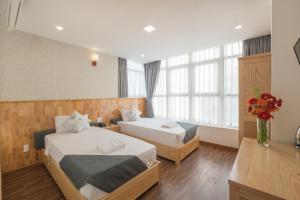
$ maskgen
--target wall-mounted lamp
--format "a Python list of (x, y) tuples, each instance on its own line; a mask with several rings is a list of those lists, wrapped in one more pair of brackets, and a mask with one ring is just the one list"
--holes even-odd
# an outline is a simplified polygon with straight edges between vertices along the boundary
[(99, 59), (97, 54), (94, 54), (91, 59), (91, 65), (94, 67), (96, 67), (98, 62), (98, 58)]

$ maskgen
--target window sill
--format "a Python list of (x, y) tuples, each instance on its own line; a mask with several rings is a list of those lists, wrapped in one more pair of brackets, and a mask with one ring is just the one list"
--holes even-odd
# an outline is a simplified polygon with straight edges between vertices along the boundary
[[(183, 122), (192, 123), (197, 125), (200, 126), (215, 128), (224, 129), (234, 130), (238, 131), (240, 129), (237, 127), (232, 127), (222, 126), (211, 124), (202, 123), (190, 121), (181, 121)], [(176, 120), (179, 121), (181, 120)]]
[(194, 123), (198, 125), (198, 126), (202, 126), (214, 128), (225, 129), (234, 130), (238, 131), (240, 129), (237, 127), (227, 127), (215, 125), (202, 123)]
[(128, 97), (124, 97), (127, 98), (133, 98), (131, 99), (136, 98), (147, 98), (144, 96), (132, 96)]

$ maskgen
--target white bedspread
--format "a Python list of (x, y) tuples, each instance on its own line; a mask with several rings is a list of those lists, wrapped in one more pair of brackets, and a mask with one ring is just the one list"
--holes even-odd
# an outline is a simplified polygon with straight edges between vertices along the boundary
[[(97, 145), (106, 141), (110, 142), (115, 139), (117, 139), (127, 144), (125, 147), (119, 150), (110, 153), (107, 155), (135, 155), (149, 167), (155, 163), (156, 159), (156, 148), (152, 145), (143, 141), (101, 128), (92, 127), (80, 133), (58, 133), (47, 135), (45, 138), (45, 154), (50, 156), (59, 164), (60, 160), (66, 155), (101, 155), (97, 149)], [(88, 200), (100, 199), (106, 196), (108, 194), (103, 191), (89, 184), (87, 184), (80, 189), (80, 193)]]
[(126, 134), (126, 133), (137, 137), (146, 139), (166, 145), (173, 147), (179, 147), (183, 144), (183, 140), (185, 136), (185, 131), (181, 126), (177, 125), (176, 127), (170, 128), (163, 128), (162, 125), (174, 122), (174, 121), (164, 119), (156, 118), (140, 118), (139, 120), (135, 121), (122, 121), (118, 122), (118, 123), (120, 127), (120, 131)]

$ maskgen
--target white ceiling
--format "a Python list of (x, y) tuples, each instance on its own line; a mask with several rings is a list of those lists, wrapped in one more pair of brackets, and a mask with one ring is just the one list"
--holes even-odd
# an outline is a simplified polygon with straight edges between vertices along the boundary
[[(211, 46), (218, 45), (237, 40), (249, 38), (266, 34), (271, 33), (271, 0), (24, 0), (17, 29), (26, 32), (88, 48), (97, 48), (101, 51), (110, 54), (140, 61), (145, 62), (183, 53)], [(144, 31), (143, 28), (148, 25), (153, 25), (157, 30), (150, 33)], [(243, 24), (243, 29), (235, 31), (234, 27), (239, 24)], [(54, 28), (58, 25), (64, 26), (64, 30), (60, 32)], [(141, 54), (145, 54), (145, 58), (141, 58)]]

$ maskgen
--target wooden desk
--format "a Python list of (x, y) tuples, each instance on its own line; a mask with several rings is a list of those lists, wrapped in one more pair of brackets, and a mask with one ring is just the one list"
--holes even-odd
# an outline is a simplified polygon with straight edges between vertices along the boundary
[(229, 196), (230, 200), (276, 200), (282, 199), (295, 200), (300, 199), (300, 149), (295, 149), (293, 145), (272, 142), (269, 149), (258, 145), (255, 139), (244, 138), (235, 162), (229, 177)]

